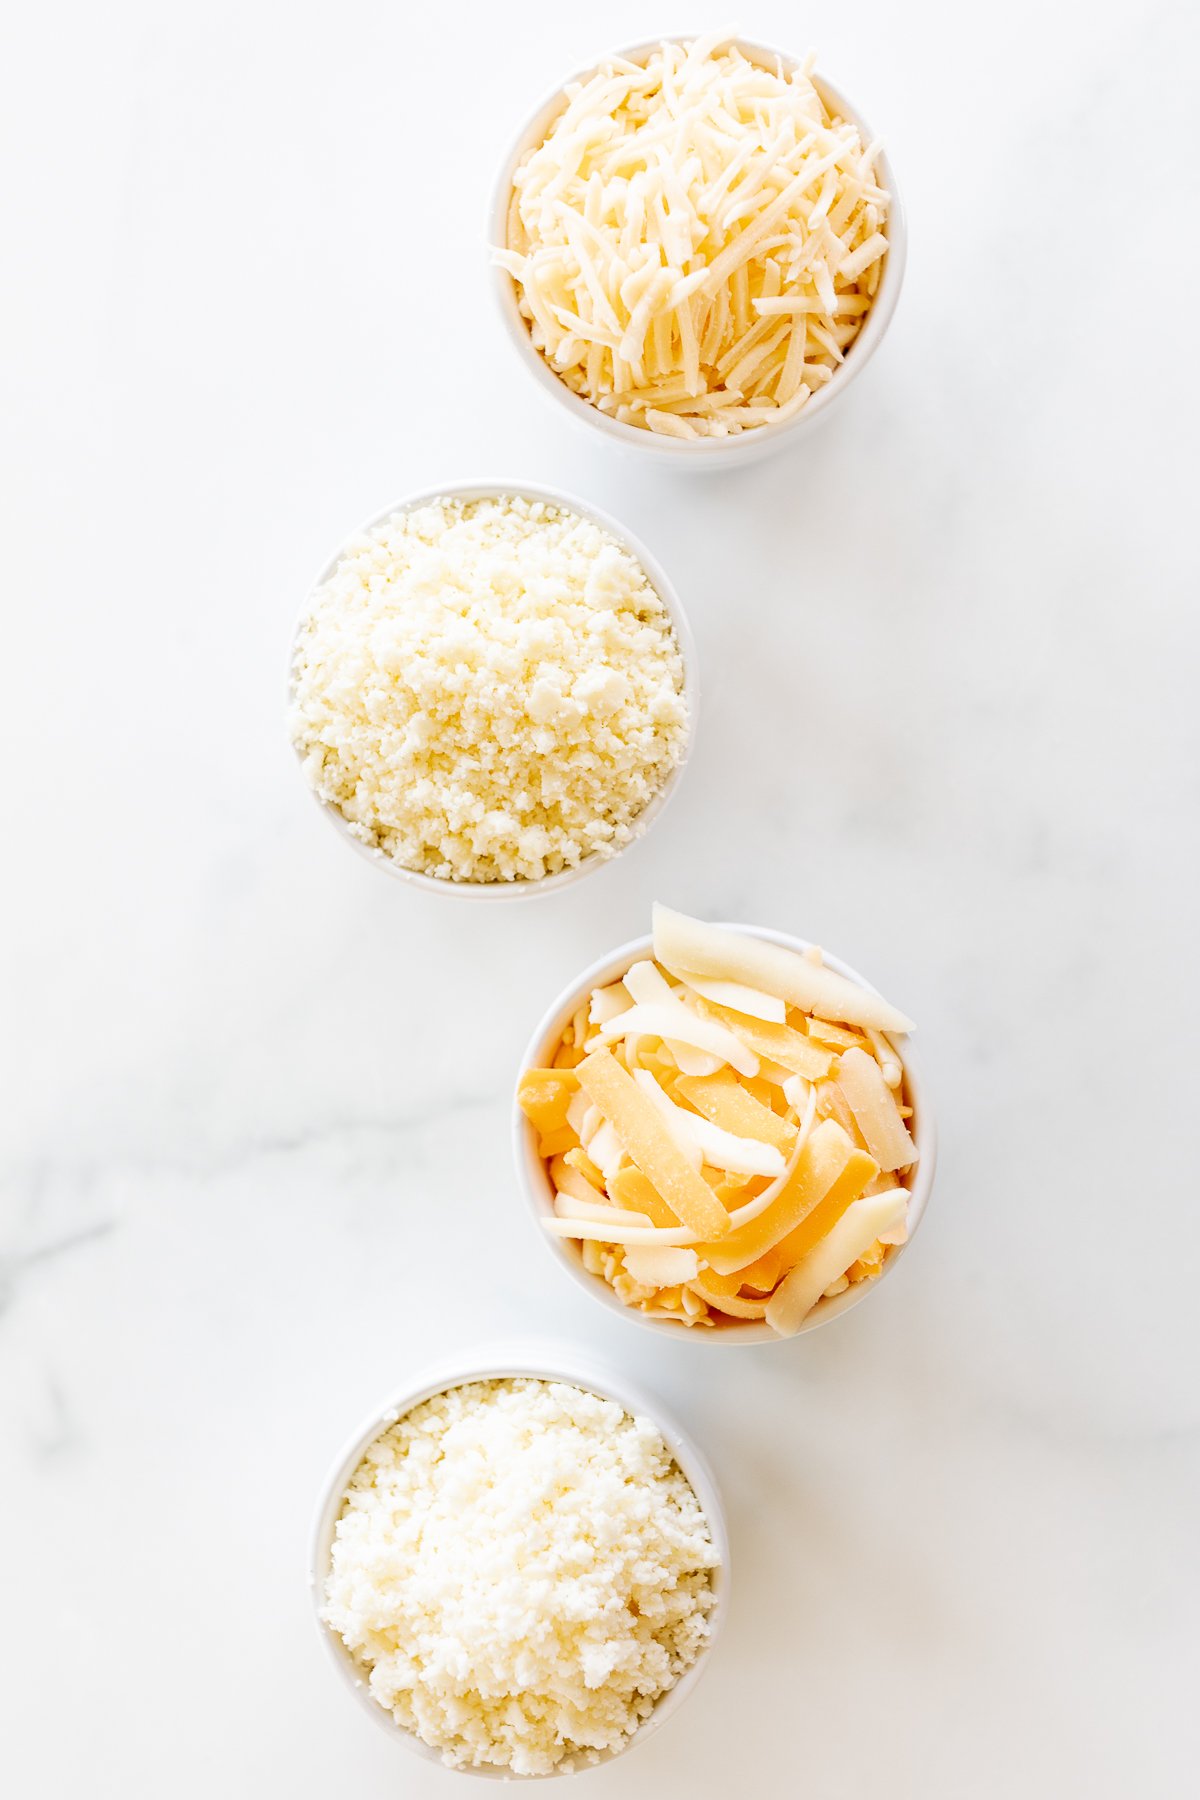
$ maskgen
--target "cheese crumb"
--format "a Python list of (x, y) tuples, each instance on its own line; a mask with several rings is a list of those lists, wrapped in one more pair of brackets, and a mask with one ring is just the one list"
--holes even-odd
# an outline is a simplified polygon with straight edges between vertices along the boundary
[(312, 595), (295, 648), (290, 732), (308, 782), (360, 840), (414, 871), (450, 880), (481, 882), (536, 880), (619, 850), (636, 835), (639, 818), (683, 759), (688, 733), (682, 656), (665, 606), (635, 557), (593, 521), (565, 509), (517, 495), (471, 501), (440, 499), (394, 515), (349, 545), (330, 578)]
[(371, 1696), (453, 1767), (502, 1768), (521, 1776), (573, 1771), (622, 1746), (707, 1644), (717, 1553), (698, 1499), (653, 1424), (574, 1386), (525, 1377), (453, 1387), (416, 1407), (371, 1443), (349, 1485), (333, 1542), (323, 1615), (367, 1673)]

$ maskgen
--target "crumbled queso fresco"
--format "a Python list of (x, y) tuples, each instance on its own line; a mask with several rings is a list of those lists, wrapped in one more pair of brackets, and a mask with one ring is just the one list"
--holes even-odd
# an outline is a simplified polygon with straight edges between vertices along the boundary
[(371, 1696), (454, 1767), (498, 1767), (523, 1776), (575, 1770), (620, 1747), (705, 1646), (714, 1599), (710, 1574), (719, 1559), (697, 1498), (653, 1424), (577, 1387), (525, 1377), (466, 1384), (437, 1395), (401, 1418), (371, 1444), (351, 1481), (336, 1528), (322, 1615), (367, 1672)]
[(489, 882), (538, 879), (619, 849), (635, 834), (639, 817), (682, 759), (688, 731), (682, 658), (667, 611), (637, 560), (597, 524), (572, 512), (520, 496), (468, 501), (439, 500), (396, 514), (350, 544), (330, 578), (312, 596), (296, 645), (290, 730), (308, 781), (360, 839), (411, 870), (446, 879)]

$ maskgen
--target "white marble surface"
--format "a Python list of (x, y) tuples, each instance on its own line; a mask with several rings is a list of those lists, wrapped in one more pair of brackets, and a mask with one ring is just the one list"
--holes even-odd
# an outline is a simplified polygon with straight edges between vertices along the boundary
[[(4, 110), (4, 386), (6, 839), (0, 1469), (7, 1552), (0, 1665), (6, 1792), (65, 1796), (450, 1795), (455, 1777), (415, 1763), (358, 1715), (320, 1657), (302, 1576), (310, 1508), (327, 1461), (361, 1411), (426, 1356), (516, 1326), (566, 1335), (640, 1372), (693, 1426), (724, 1478), (738, 1559), (733, 1621), (698, 1701), (625, 1765), (584, 1778), (597, 1800), (715, 1790), (932, 1800), (1169, 1798), (1188, 1791), (1197, 1661), (1194, 1098), (1197, 733), (1194, 491), (1179, 421), (1195, 416), (1194, 339), (1193, 24), (1184, 8), (1015, 3), (995, 13), (867, 0), (820, 27), (821, 61), (889, 138), (912, 218), (908, 284), (886, 349), (821, 437), (764, 467), (695, 483), (602, 451), (531, 394), (488, 306), (480, 235), (494, 159), (524, 110), (558, 74), (663, 23), (629, 0), (605, 8), (368, 5), (159, 7), (25, 9)], [(943, 1161), (927, 1225), (902, 1270), (856, 1314), (799, 1344), (736, 1354), (656, 1340), (586, 1304), (541, 1252), (519, 1210), (507, 1145), (514, 1058), (543, 1003), (585, 960), (643, 927), (652, 897), (811, 934), (862, 968), (917, 1017), (943, 1124)], [(675, 574), (702, 647), (705, 717), (688, 781), (652, 838), (624, 862), (560, 897), (496, 911), (414, 896), (345, 853), (302, 792), (281, 727), (284, 648), (308, 575), (349, 527), (406, 489), (483, 470), (563, 483), (627, 518)], [(744, 29), (801, 47), (793, 8), (763, 0)]]

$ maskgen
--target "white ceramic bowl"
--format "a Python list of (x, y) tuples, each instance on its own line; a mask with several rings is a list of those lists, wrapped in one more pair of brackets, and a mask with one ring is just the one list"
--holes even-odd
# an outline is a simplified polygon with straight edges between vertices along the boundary
[[(639, 842), (667, 804), (683, 774), (694, 743), (699, 705), (699, 685), (695, 643), (678, 594), (656, 557), (632, 532), (598, 507), (558, 489), (522, 481), (491, 480), (444, 484), (405, 496), (372, 516), (328, 558), (310, 586), (309, 596), (332, 575), (350, 542), (398, 513), (442, 497), (467, 501), (504, 495), (539, 500), (591, 519), (627, 549), (642, 567), (668, 613), (683, 661), (685, 698), (689, 717), (688, 737), (683, 758), (636, 821), (634, 838), (611, 855), (592, 854), (573, 868), (536, 880), (473, 882), (434, 877), (403, 867), (384, 852), (363, 843), (337, 808), (327, 803), (305, 782), (316, 804), (348, 846), (382, 872), (427, 892), (493, 902), (526, 899), (554, 893), (614, 861)], [(295, 649), (309, 605), (307, 600), (299, 615), (289, 653), (288, 698), (292, 698)]]
[[(604, 1753), (599, 1762), (611, 1762), (642, 1742), (681, 1706), (701, 1677), (724, 1624), (729, 1594), (729, 1543), (722, 1503), (714, 1476), (702, 1452), (659, 1403), (623, 1376), (561, 1344), (523, 1341), (484, 1345), (419, 1371), (373, 1411), (335, 1459), (322, 1489), (312, 1531), (308, 1579), (319, 1633), (336, 1670), (370, 1716), (397, 1741), (425, 1760), (441, 1765), (440, 1753), (400, 1726), (370, 1694), (365, 1673), (341, 1640), (320, 1618), (335, 1529), (348, 1483), (370, 1443), (394, 1422), (431, 1396), (468, 1382), (524, 1376), (566, 1382), (616, 1402), (629, 1413), (651, 1419), (698, 1498), (721, 1561), (711, 1574), (716, 1603), (710, 1614), (710, 1639), (698, 1659), (662, 1697), (622, 1750)], [(515, 1777), (500, 1769), (470, 1768), (459, 1772), (502, 1779), (550, 1779), (546, 1777)]]
[[(889, 246), (876, 298), (842, 365), (799, 413), (775, 426), (769, 423), (726, 439), (674, 439), (613, 419), (576, 394), (556, 374), (532, 342), (527, 322), (521, 314), (513, 278), (501, 267), (493, 267), (493, 286), (508, 335), (541, 391), (560, 404), (575, 421), (602, 434), (610, 443), (653, 454), (678, 469), (707, 470), (746, 464), (797, 442), (827, 419), (833, 406), (870, 360), (887, 330), (899, 297), (908, 247), (905, 216), (890, 158), (882, 151), (877, 160), (882, 185), (891, 195), (888, 223)], [(501, 165), (493, 195), (490, 220), (491, 245), (505, 247), (513, 173), (527, 151), (541, 143), (563, 105), (563, 90), (569, 81), (584, 81), (594, 72), (595, 64), (560, 83), (529, 118)], [(860, 112), (833, 83), (815, 72), (811, 80), (828, 108), (858, 127), (865, 145), (874, 135)], [(800, 59), (737, 37), (728, 39), (756, 64), (792, 70)], [(614, 53), (631, 61), (643, 61), (665, 41), (690, 42), (696, 33), (654, 39)]]
[[(537, 1234), (556, 1261), (596, 1300), (629, 1321), (677, 1340), (724, 1345), (785, 1342), (763, 1321), (730, 1320), (715, 1327), (685, 1326), (649, 1317), (636, 1308), (627, 1307), (604, 1279), (585, 1269), (578, 1243), (553, 1236), (544, 1229), (544, 1220), (553, 1217), (553, 1190), (545, 1164), (537, 1151), (537, 1132), (514, 1101), (514, 1154), (518, 1177), (531, 1210)], [(903, 1093), (914, 1114), (908, 1123), (919, 1153), (908, 1209), (908, 1237), (905, 1244), (892, 1248), (877, 1278), (852, 1285), (837, 1296), (820, 1300), (803, 1322), (797, 1335), (806, 1333), (847, 1312), (874, 1291), (903, 1255), (921, 1223), (933, 1184), (936, 1162), (936, 1127), (925, 1085), (906, 1039), (897, 1048), (903, 1071)], [(571, 1018), (593, 988), (619, 980), (634, 961), (653, 955), (653, 939), (646, 935), (616, 949), (593, 964), (555, 1000), (534, 1031), (521, 1064), (521, 1071), (549, 1063)], [(801, 952), (810, 947), (808, 941), (778, 932), (744, 924), (727, 924), (723, 927)], [(826, 951), (823, 958), (827, 966), (872, 992), (878, 992), (851, 967)]]

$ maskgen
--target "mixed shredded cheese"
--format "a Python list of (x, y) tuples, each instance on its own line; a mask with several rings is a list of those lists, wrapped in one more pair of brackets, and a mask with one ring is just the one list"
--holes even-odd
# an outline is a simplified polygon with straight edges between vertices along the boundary
[(290, 730), (308, 781), (365, 844), (426, 875), (472, 882), (535, 880), (621, 849), (684, 755), (688, 729), (682, 656), (666, 608), (634, 555), (590, 519), (520, 495), (466, 502), (441, 499), (397, 514), (349, 545), (332, 575), (313, 595), (295, 647)]
[(323, 1614), (367, 1674), (372, 1697), (454, 1767), (500, 1768), (521, 1776), (569, 1772), (621, 1747), (707, 1644), (717, 1553), (700, 1504), (655, 1427), (598, 1395), (564, 1384), (514, 1377), (453, 1387), (418, 1406), (373, 1441), (349, 1484), (333, 1542)]
[(685, 44), (665, 42), (643, 64), (610, 57), (587, 81), (567, 87), (561, 110), (543, 142), (525, 155), (514, 173), (506, 244), (495, 255), (511, 275), (534, 345), (572, 391), (621, 422), (676, 437), (724, 436), (792, 417), (842, 364), (877, 294), (886, 260), (888, 197), (876, 178), (877, 144), (865, 145), (857, 126), (829, 112), (811, 79), (812, 56), (788, 74), (780, 63), (763, 68), (718, 36)]
[(803, 954), (654, 908), (654, 957), (634, 962), (620, 981), (595, 990), (581, 1005), (546, 1068), (528, 1069), (519, 1082), (518, 1101), (535, 1130), (555, 1196), (550, 1234), (577, 1243), (585, 1269), (607, 1281), (624, 1303), (657, 1318), (707, 1327), (765, 1320), (780, 1336), (795, 1333), (820, 1301), (879, 1274), (893, 1247), (905, 1241), (911, 1181), (917, 1161), (902, 1061), (893, 1039), (912, 1028), (909, 1020), (879, 996), (825, 966), (819, 950)]

